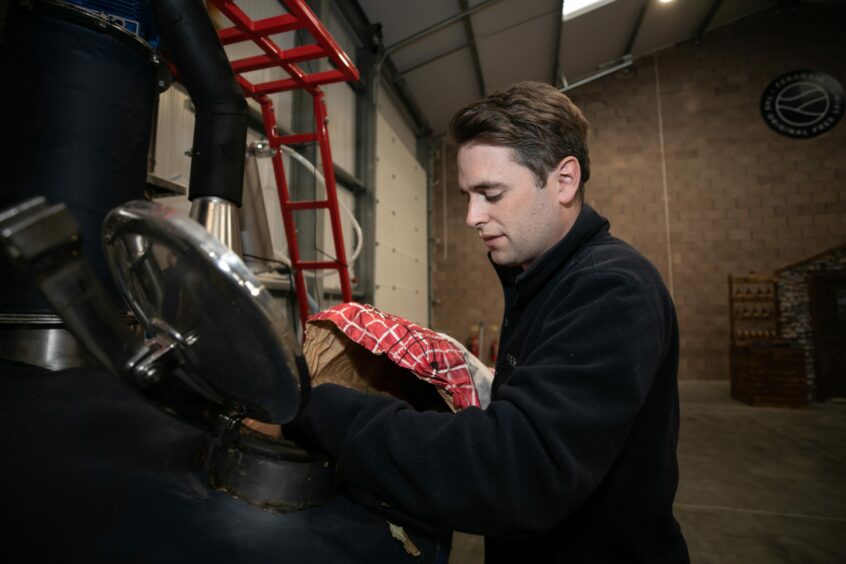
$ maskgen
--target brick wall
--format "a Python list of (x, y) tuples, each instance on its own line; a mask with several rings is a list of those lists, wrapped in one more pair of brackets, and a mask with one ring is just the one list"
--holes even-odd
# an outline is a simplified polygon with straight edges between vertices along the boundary
[(436, 160), (432, 199), (431, 234), (436, 241), (431, 253), (432, 277), (432, 327), (451, 335), (462, 342), (471, 335), (477, 335), (479, 326), (483, 327), (482, 350), (479, 355), (484, 362), (491, 362), (490, 345), (497, 338), (504, 302), (498, 280), (486, 255), (486, 247), (475, 231), (464, 224), (465, 200), (458, 190), (457, 181), (457, 169), (454, 152), (444, 147)]
[[(828, 133), (814, 139), (796, 140), (778, 135), (766, 126), (758, 109), (762, 93), (771, 80), (785, 72), (801, 68), (827, 72), (846, 85), (846, 44), (841, 33), (846, 25), (846, 7), (802, 4), (790, 11), (766, 11), (707, 33), (701, 42), (685, 42), (640, 59), (626, 72), (619, 72), (568, 92), (592, 122), (592, 176), (585, 199), (611, 221), (613, 233), (635, 246), (657, 266), (674, 295), (682, 330), (680, 378), (728, 379), (729, 322), (727, 296), (727, 275), (753, 272), (766, 274), (846, 241), (846, 119)], [(487, 264), (483, 244), (463, 223), (464, 203), (456, 188), (454, 157), (447, 157), (444, 181), (434, 187), (432, 215), (433, 254), (433, 326), (463, 339), (480, 320), (488, 327), (499, 323), (503, 300), (495, 276)], [(447, 185), (444, 214), (443, 182)]]

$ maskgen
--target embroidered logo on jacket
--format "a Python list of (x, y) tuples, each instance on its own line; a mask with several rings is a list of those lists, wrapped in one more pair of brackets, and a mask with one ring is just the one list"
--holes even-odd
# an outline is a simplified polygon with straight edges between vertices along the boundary
[(510, 354), (506, 354), (506, 360), (507, 362), (512, 368), (517, 367), (518, 363), (516, 357)]

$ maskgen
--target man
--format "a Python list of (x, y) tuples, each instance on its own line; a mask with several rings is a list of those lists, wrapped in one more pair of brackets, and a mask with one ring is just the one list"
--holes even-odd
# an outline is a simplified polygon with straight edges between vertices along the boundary
[(609, 234), (609, 223), (583, 202), (584, 186), (589, 177), (588, 122), (568, 97), (548, 85), (525, 81), (461, 109), (450, 123), (450, 134), (458, 149), (459, 187), (468, 200), (466, 222), (483, 240), (505, 290), (505, 310), (491, 402), (486, 410), (471, 407), (453, 414), (414, 411), (402, 402), (330, 385), (317, 386), (296, 427), (338, 460), (338, 466), (352, 487), (365, 489), (389, 505), (445, 527), (486, 536), (486, 562), (687, 562), (687, 547), (671, 511), (678, 478), (676, 455), (678, 424), (677, 374), (678, 332), (673, 304), (656, 269), (632, 248)]

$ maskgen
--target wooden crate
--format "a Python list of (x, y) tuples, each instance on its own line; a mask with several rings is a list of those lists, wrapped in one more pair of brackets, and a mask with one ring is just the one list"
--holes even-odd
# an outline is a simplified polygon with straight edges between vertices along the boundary
[(778, 316), (778, 290), (775, 277), (751, 274), (743, 276), (728, 276), (728, 294), (731, 343), (735, 345), (748, 345), (753, 342), (768, 341), (773, 342), (779, 339)]
[(746, 345), (733, 345), (731, 351), (731, 394), (733, 398), (753, 406), (804, 407), (808, 405), (808, 391), (805, 371), (804, 352), (801, 348), (778, 347), (767, 344), (753, 344)]

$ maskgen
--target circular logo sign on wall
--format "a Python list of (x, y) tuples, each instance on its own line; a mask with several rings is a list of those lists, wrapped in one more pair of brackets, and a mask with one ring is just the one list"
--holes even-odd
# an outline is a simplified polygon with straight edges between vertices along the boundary
[(810, 138), (815, 137), (832, 129), (840, 119), (844, 110), (844, 89), (834, 77), (825, 73), (807, 70), (797, 70), (783, 74), (771, 82), (763, 93), (761, 100), (761, 113), (768, 126), (780, 134), (795, 138)]

